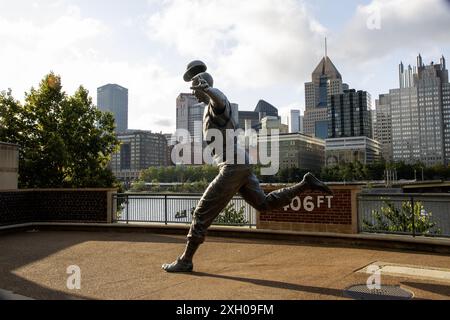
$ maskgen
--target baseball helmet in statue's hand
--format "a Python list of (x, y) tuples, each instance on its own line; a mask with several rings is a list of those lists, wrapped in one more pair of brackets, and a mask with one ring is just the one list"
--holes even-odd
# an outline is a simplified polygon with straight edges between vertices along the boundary
[(192, 81), (193, 78), (199, 74), (207, 71), (207, 67), (205, 63), (201, 61), (197, 60), (195, 60), (188, 64), (186, 73), (184, 75), (184, 81), (188, 82)]

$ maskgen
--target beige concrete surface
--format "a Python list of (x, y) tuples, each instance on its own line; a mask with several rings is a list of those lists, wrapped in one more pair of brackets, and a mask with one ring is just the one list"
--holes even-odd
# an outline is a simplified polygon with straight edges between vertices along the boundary
[(369, 266), (357, 272), (368, 273), (372, 272), (369, 269), (374, 266), (379, 268), (379, 272), (383, 275), (392, 276), (406, 276), (413, 279), (428, 280), (443, 282), (450, 284), (450, 269), (444, 268), (438, 268), (426, 266), (414, 265), (405, 265), (388, 263), (379, 261), (380, 262), (375, 262), (370, 266)]
[[(290, 300), (309, 299), (344, 299), (343, 291), (349, 286), (366, 283), (368, 275), (357, 271), (376, 261), (440, 268), (450, 268), (450, 256), (438, 254), (371, 249), (348, 248), (328, 245), (313, 245), (275, 241), (208, 238), (207, 242), (200, 250), (195, 261), (195, 274), (167, 274), (160, 269), (162, 263), (171, 262), (182, 251), (185, 241), (183, 236), (159, 235), (138, 233), (62, 232), (55, 231), (21, 232), (0, 235), (0, 289), (20, 295), (36, 299), (220, 299), (228, 300), (241, 299), (247, 300), (260, 299)], [(450, 285), (444, 282), (414, 279), (406, 277), (388, 276), (381, 278), (384, 285), (399, 285), (414, 292), (416, 299), (450, 299)], [(81, 268), (81, 290), (67, 290), (67, 268), (73, 264)]]

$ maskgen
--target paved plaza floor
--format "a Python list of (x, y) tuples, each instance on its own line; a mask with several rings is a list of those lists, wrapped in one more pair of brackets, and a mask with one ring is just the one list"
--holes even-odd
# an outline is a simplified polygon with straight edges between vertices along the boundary
[[(360, 270), (375, 262), (380, 261), (397, 266), (403, 265), (434, 270), (450, 270), (450, 257), (445, 255), (404, 251), (368, 249), (323, 245), (312, 245), (289, 242), (211, 238), (201, 247), (195, 260), (195, 272), (191, 274), (167, 274), (161, 270), (161, 264), (174, 260), (184, 248), (185, 238), (178, 236), (137, 233), (120, 233), (43, 231), (39, 232), (19, 232), (0, 236), (0, 291), (3, 297), (16, 295), (36, 299), (193, 299), (197, 300), (214, 299), (228, 300), (241, 299), (245, 300), (262, 299), (288, 300), (311, 299), (345, 299), (344, 290), (352, 285), (365, 284), (369, 276)], [(413, 292), (416, 299), (450, 299), (450, 283), (444, 278), (433, 280), (410, 272), (404, 275), (382, 275), (382, 285), (398, 285)], [(67, 286), (69, 266), (78, 266), (81, 271), (81, 290), (69, 290)]]

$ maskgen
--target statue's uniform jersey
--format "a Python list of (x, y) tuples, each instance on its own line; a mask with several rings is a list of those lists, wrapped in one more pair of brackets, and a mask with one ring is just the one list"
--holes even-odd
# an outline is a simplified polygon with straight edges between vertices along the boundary
[[(211, 103), (205, 108), (203, 124), (203, 135), (206, 143), (213, 147), (212, 143), (215, 142), (208, 139), (209, 135), (210, 134), (214, 136), (210, 129), (214, 129), (221, 133), (223, 141), (222, 151), (214, 147), (213, 157), (214, 163), (218, 165), (225, 164), (248, 164), (248, 156), (244, 148), (240, 147), (235, 138), (231, 143), (233, 144), (232, 149), (235, 152), (232, 158), (227, 152), (227, 132), (229, 129), (231, 133), (235, 134), (236, 130), (239, 129), (239, 124), (235, 122), (232, 109), (231, 104), (222, 92), (215, 88), (210, 88), (209, 90), (214, 91), (214, 95), (222, 100), (221, 104), (225, 106), (225, 108), (222, 113), (216, 113)], [(238, 159), (244, 159), (245, 163), (240, 163)]]

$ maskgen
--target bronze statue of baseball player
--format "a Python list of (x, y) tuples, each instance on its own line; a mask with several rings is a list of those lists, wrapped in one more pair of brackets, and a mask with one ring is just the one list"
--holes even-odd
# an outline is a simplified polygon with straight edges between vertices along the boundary
[[(260, 186), (259, 181), (252, 171), (252, 166), (247, 162), (248, 156), (246, 154), (246, 164), (235, 164), (235, 155), (230, 155), (224, 151), (220, 154), (214, 154), (215, 158), (220, 170), (219, 174), (209, 186), (194, 211), (192, 224), (187, 239), (187, 243), (184, 253), (174, 262), (170, 264), (165, 264), (161, 267), (168, 272), (193, 272), (193, 258), (200, 245), (204, 243), (207, 230), (236, 194), (240, 194), (246, 202), (259, 211), (267, 211), (284, 207), (290, 204), (293, 198), (307, 190), (318, 191), (331, 194), (331, 190), (310, 173), (305, 175), (303, 181), (291, 187), (278, 190), (266, 195)], [(202, 61), (193, 61), (188, 65), (188, 69), (184, 77), (185, 82), (193, 82), (192, 89), (197, 99), (206, 105), (203, 123), (204, 134), (206, 138), (208, 130), (215, 129), (221, 131), (225, 135), (225, 130), (237, 130), (239, 125), (233, 121), (231, 105), (227, 98), (221, 91), (214, 87), (214, 82), (212, 76), (206, 72), (207, 68)]]

